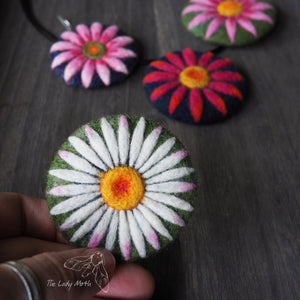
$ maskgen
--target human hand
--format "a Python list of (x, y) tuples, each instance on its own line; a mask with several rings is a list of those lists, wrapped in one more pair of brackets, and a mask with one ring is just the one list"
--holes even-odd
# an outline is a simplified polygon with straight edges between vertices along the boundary
[[(0, 193), (0, 263), (10, 260), (15, 260), (27, 266), (37, 278), (41, 293), (41, 299), (79, 299), (150, 299), (154, 290), (154, 280), (150, 273), (136, 264), (126, 263), (115, 266), (115, 259), (106, 249), (74, 249), (57, 230), (55, 225), (49, 214), (46, 200), (29, 197), (24, 195), (9, 193)], [(63, 267), (66, 261), (80, 256), (91, 257), (99, 252), (103, 260), (103, 267), (110, 281), (108, 287), (101, 291), (95, 280), (95, 272), (86, 272), (87, 277), (82, 277), (83, 272), (74, 271)], [(24, 285), (16, 273), (4, 265), (0, 265), (0, 299), (22, 300), (27, 299)], [(73, 286), (77, 280), (88, 283), (88, 287)], [(70, 288), (61, 286), (68, 282), (72, 284)]]

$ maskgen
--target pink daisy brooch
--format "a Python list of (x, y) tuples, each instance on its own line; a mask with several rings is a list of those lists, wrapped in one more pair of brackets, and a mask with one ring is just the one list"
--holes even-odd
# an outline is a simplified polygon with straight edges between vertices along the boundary
[(174, 240), (189, 218), (193, 210), (193, 203), (197, 195), (194, 175), (189, 156), (183, 145), (170, 132), (154, 122), (146, 120), (142, 117), (130, 117), (117, 115), (103, 118), (88, 123), (74, 132), (61, 147), (55, 156), (48, 173), (47, 190), (47, 200), (51, 215), (55, 223), (66, 239), (76, 247), (104, 247), (125, 260), (134, 260), (146, 257), (157, 252)]
[(217, 57), (212, 52), (200, 53), (187, 48), (180, 52), (167, 53), (164, 57), (150, 63), (143, 81), (146, 93), (151, 103), (160, 111), (167, 116), (184, 122), (198, 124), (206, 124), (221, 121), (235, 113), (242, 106), (245, 90), (245, 85), (243, 76), (237, 70), (230, 59)]
[(251, 43), (268, 33), (273, 26), (276, 13), (275, 9), (268, 0), (191, 0), (182, 12), (182, 19), (185, 26), (190, 31), (196, 36), (200, 37), (210, 42), (228, 46), (235, 45), (243, 45)]
[(136, 46), (134, 40), (123, 32), (119, 30), (117, 26), (107, 26), (96, 22), (89, 26), (82, 24), (77, 25), (75, 31), (66, 31), (62, 33), (59, 41), (53, 44), (50, 50), (51, 68), (61, 78), (69, 85), (80, 86), (86, 88), (95, 88), (103, 86), (107, 86), (120, 81), (127, 77), (137, 64), (138, 59)]

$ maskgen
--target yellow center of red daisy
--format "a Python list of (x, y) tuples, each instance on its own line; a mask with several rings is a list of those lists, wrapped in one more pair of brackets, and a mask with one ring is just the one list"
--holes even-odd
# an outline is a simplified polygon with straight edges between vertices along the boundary
[(243, 5), (240, 3), (236, 1), (227, 0), (229, 1), (224, 1), (220, 3), (217, 7), (217, 11), (218, 11), (220, 15), (228, 17), (240, 16), (243, 11)]
[(92, 59), (96, 59), (102, 57), (106, 52), (106, 48), (104, 44), (97, 42), (89, 42), (84, 45), (82, 49), (83, 53), (84, 54), (88, 57)]
[(202, 67), (198, 66), (190, 66), (186, 68), (180, 73), (180, 81), (181, 83), (189, 88), (202, 88), (207, 86), (210, 80), (210, 77), (208, 71)]
[(144, 181), (140, 174), (134, 169), (130, 167), (126, 166), (119, 166), (107, 171), (102, 177), (102, 174), (99, 174), (100, 178), (100, 189), (103, 199), (109, 207), (111, 207), (117, 210), (129, 210), (134, 208), (142, 201), (144, 194), (145, 190), (145, 186)]

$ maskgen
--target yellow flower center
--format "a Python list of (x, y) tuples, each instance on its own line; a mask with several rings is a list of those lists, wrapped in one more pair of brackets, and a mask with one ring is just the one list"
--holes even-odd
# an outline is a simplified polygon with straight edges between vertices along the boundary
[(227, 0), (229, 1), (224, 1), (219, 4), (217, 8), (219, 14), (227, 17), (240, 16), (243, 11), (243, 5), (240, 3), (236, 1), (235, 1)]
[(126, 166), (119, 166), (107, 171), (103, 176), (100, 172), (100, 189), (103, 199), (107, 205), (117, 210), (129, 210), (134, 208), (142, 201), (144, 194), (145, 190), (145, 186), (144, 181), (140, 174), (134, 169), (130, 167)]
[(180, 73), (180, 79), (181, 83), (189, 88), (202, 88), (207, 86), (210, 80), (210, 78), (209, 74), (206, 69), (203, 68), (199, 66), (190, 66), (186, 68)]

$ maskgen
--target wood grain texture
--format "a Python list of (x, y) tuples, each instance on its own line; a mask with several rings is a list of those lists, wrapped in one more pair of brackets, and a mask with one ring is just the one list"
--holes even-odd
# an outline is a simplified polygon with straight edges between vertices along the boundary
[[(217, 125), (197, 127), (170, 120), (156, 111), (146, 100), (141, 82), (146, 68), (141, 66), (128, 80), (112, 88), (90, 91), (68, 87), (50, 71), (49, 56), (50, 42), (36, 32), (24, 16), (17, 0), (0, 2), (0, 190), (18, 192), (44, 198), (46, 173), (56, 150), (75, 129), (90, 120), (118, 113), (141, 115), (160, 122), (178, 136), (189, 151), (196, 169), (199, 183), (197, 205), (191, 221), (171, 248), (141, 264), (152, 272), (156, 280), (155, 299), (300, 299), (300, 213), (299, 180), (300, 176), (299, 155), (300, 144), (299, 99), (300, 66), (299, 61), (299, 0), (273, 1), (279, 11), (278, 25), (270, 35), (255, 45), (225, 50), (221, 55), (232, 59), (247, 78), (249, 87), (247, 103), (241, 112), (228, 121)], [(186, 31), (180, 20), (180, 13), (187, 0), (126, 1), (118, 0), (96, 0), (82, 1), (62, 0), (44, 1), (33, 1), (35, 11), (44, 24), (58, 35), (62, 29), (56, 18), (59, 13), (76, 24), (82, 22), (90, 23), (97, 20), (107, 24), (115, 24), (140, 41), (144, 57), (151, 58), (162, 56), (167, 52), (188, 47), (202, 51), (212, 49), (211, 45), (195, 38)]]

